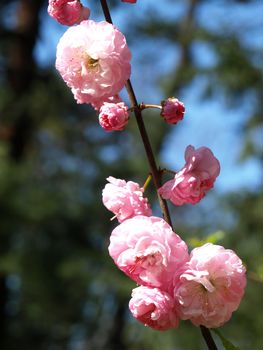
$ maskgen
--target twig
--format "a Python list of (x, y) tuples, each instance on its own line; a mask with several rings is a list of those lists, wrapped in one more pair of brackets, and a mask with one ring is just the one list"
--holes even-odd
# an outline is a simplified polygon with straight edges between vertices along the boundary
[[(125, 85), (131, 104), (134, 108), (134, 112), (143, 143), (150, 168), (154, 184), (157, 190), (161, 186), (161, 172), (162, 171), (158, 170), (153, 152), (146, 129), (143, 120), (140, 106), (138, 104), (133, 88), (130, 80), (128, 80)], [(201, 332), (209, 350), (217, 350), (216, 345), (209, 330), (205, 326), (200, 326)], [(164, 219), (168, 222), (168, 223), (172, 228), (172, 224), (170, 215), (166, 201), (161, 197), (157, 191), (158, 198)], [(107, 0), (100, 0), (104, 15), (107, 22), (113, 24), (107, 2)]]

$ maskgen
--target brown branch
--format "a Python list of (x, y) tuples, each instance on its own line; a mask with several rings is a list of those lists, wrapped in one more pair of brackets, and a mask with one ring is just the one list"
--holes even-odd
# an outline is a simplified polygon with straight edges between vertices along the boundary
[[(161, 172), (158, 170), (153, 152), (149, 139), (145, 126), (140, 108), (138, 103), (130, 80), (128, 80), (125, 85), (131, 104), (134, 109), (134, 112), (139, 130), (144, 146), (149, 165), (154, 184), (157, 190), (161, 185)], [(163, 217), (169, 224), (172, 228), (172, 223), (167, 204), (165, 200), (161, 197), (157, 191), (158, 198), (160, 205), (162, 211)], [(107, 0), (101, 0), (101, 4), (106, 21), (113, 24), (107, 2)]]
[[(158, 170), (153, 152), (146, 129), (144, 123), (142, 116), (141, 110), (138, 104), (132, 85), (130, 80), (128, 80), (125, 85), (126, 89), (128, 93), (131, 105), (134, 107), (134, 112), (143, 143), (153, 179), (154, 184), (157, 190), (161, 185), (161, 171)], [(210, 332), (205, 326), (200, 326), (202, 335), (206, 343), (209, 350), (218, 350)], [(171, 218), (166, 201), (159, 195), (157, 191), (158, 198), (163, 215), (164, 219), (172, 226)], [(100, 0), (104, 15), (107, 22), (113, 24), (107, 2), (107, 0)], [(192, 2), (195, 3), (195, 1)]]

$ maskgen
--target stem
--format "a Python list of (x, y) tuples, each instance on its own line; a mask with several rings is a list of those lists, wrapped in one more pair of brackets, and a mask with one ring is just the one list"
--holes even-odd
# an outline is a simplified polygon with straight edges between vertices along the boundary
[(141, 110), (149, 108), (153, 108), (162, 109), (162, 106), (154, 104), (146, 104), (142, 103), (139, 105), (140, 109)]
[[(149, 139), (144, 123), (142, 116), (141, 111), (136, 98), (132, 85), (129, 79), (128, 79), (125, 85), (127, 92), (129, 96), (130, 102), (133, 107), (136, 120), (139, 130), (144, 146), (154, 184), (157, 190), (161, 185), (161, 172), (158, 170), (153, 152)], [(166, 201), (161, 197), (157, 191), (158, 198), (160, 205), (163, 217), (172, 228), (172, 223), (170, 215)], [(113, 24), (108, 5), (106, 0), (100, 0), (105, 19), (109, 23)]]
[(201, 325), (200, 327), (202, 335), (206, 343), (209, 350), (217, 350), (217, 347), (212, 337), (211, 333), (208, 328), (205, 327)]
[(160, 170), (163, 172), (161, 173), (169, 173), (175, 175), (176, 175), (177, 172), (175, 171), (173, 171), (169, 169), (164, 168)]
[[(161, 171), (157, 167), (154, 155), (149, 139), (142, 116), (141, 110), (136, 98), (130, 79), (128, 79), (125, 85), (131, 104), (134, 108), (134, 112), (139, 130), (144, 146), (146, 154), (151, 171), (152, 178), (157, 191), (158, 198), (162, 212), (164, 218), (168, 224), (172, 227), (172, 223), (170, 215), (166, 201), (158, 194), (158, 189), (161, 185)], [(201, 332), (209, 350), (218, 350), (209, 330), (205, 326), (200, 326)], [(113, 24), (107, 2), (107, 0), (100, 0), (102, 8), (106, 21)]]
[(144, 190), (146, 189), (152, 178), (152, 176), (153, 175), (149, 174), (143, 186)]
[[(140, 109), (130, 80), (128, 80), (125, 85), (126, 89), (128, 93), (131, 104), (135, 107), (134, 112), (136, 120), (141, 136), (144, 146), (149, 165), (151, 170), (151, 174), (153, 179), (154, 184), (157, 190), (161, 185), (161, 172), (158, 170), (153, 152), (149, 139), (145, 126), (142, 116), (141, 110)], [(166, 201), (161, 197), (157, 191), (158, 198), (164, 219), (168, 222), (172, 228), (172, 223), (170, 215)]]

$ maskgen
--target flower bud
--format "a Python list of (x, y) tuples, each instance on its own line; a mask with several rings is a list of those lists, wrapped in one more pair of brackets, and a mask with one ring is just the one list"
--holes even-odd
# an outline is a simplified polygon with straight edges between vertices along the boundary
[(180, 102), (177, 98), (172, 97), (165, 100), (161, 102), (162, 107), (161, 114), (161, 115), (168, 124), (175, 124), (179, 121), (183, 119), (185, 111), (184, 103)]
[(100, 125), (107, 131), (119, 131), (123, 130), (125, 126), (128, 122), (129, 117), (128, 113), (128, 109), (126, 105), (122, 102), (118, 103), (112, 103), (104, 102), (100, 109), (99, 120)]

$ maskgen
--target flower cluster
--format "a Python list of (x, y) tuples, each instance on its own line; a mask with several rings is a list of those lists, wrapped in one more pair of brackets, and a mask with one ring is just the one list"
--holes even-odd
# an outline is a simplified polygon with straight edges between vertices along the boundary
[[(175, 233), (167, 222), (160, 218), (153, 216), (149, 210), (147, 199), (142, 197), (143, 190), (135, 182), (121, 180), (110, 177), (103, 191), (103, 202), (107, 208), (115, 213), (120, 223), (112, 232), (110, 238), (109, 253), (119, 269), (140, 286), (133, 290), (129, 306), (131, 312), (137, 320), (150, 327), (157, 330), (165, 330), (177, 327), (180, 320), (189, 320), (195, 325), (202, 325), (210, 328), (219, 327), (231, 318), (232, 312), (237, 309), (243, 296), (246, 283), (245, 269), (242, 262), (234, 252), (219, 245), (207, 244), (192, 251), (189, 256), (186, 243)], [(205, 170), (200, 168), (200, 176)], [(210, 153), (206, 153), (209, 159)]]
[[(148, 200), (144, 196), (144, 189), (134, 182), (109, 177), (102, 195), (104, 205), (113, 213), (120, 224), (111, 232), (109, 252), (117, 267), (140, 286), (133, 290), (129, 306), (134, 317), (144, 324), (161, 331), (177, 327), (180, 320), (189, 320), (195, 325), (201, 325), (211, 328), (223, 325), (238, 307), (243, 296), (246, 283), (245, 268), (239, 258), (233, 251), (218, 245), (208, 244), (193, 250), (189, 256), (187, 245), (165, 220), (153, 215)], [(131, 75), (131, 54), (124, 35), (113, 25), (104, 21), (96, 22), (89, 20), (90, 10), (82, 5), (80, 0), (49, 0), (48, 13), (61, 24), (72, 26), (64, 34), (57, 45), (56, 67), (63, 79), (71, 90), (77, 103), (90, 103), (99, 113), (99, 124), (107, 131), (119, 131), (124, 129), (129, 119), (128, 111), (149, 108), (161, 108), (161, 117), (169, 124), (176, 124), (184, 118), (185, 110), (184, 104), (175, 97), (168, 98), (159, 105), (136, 105), (129, 109), (122, 101), (119, 94)], [(188, 146), (185, 151), (185, 166), (175, 174), (173, 179), (166, 182), (158, 189), (159, 195), (177, 205), (198, 203), (213, 186), (220, 171), (220, 163), (209, 148), (203, 147), (196, 149), (192, 146)], [(136, 3), (136, 0), (122, 0), (122, 2)]]
[[(77, 25), (68, 29), (61, 38), (57, 46), (56, 67), (65, 82), (71, 90), (76, 101), (81, 104), (85, 103), (90, 104), (99, 112), (99, 122), (103, 129), (107, 131), (119, 131), (124, 129), (129, 120), (128, 108), (121, 100), (119, 94), (126, 82), (130, 78), (131, 68), (130, 64), (131, 56), (125, 37), (116, 27), (109, 23), (104, 21), (98, 23), (88, 19), (90, 15), (90, 10), (82, 5), (79, 0), (49, 0), (48, 13), (61, 24), (70, 26)], [(155, 106), (161, 109), (160, 115), (169, 124), (174, 124), (183, 119), (185, 110), (184, 104), (175, 98), (169, 98), (161, 102), (161, 106)], [(136, 3), (136, 0), (123, 0), (123, 2)]]

